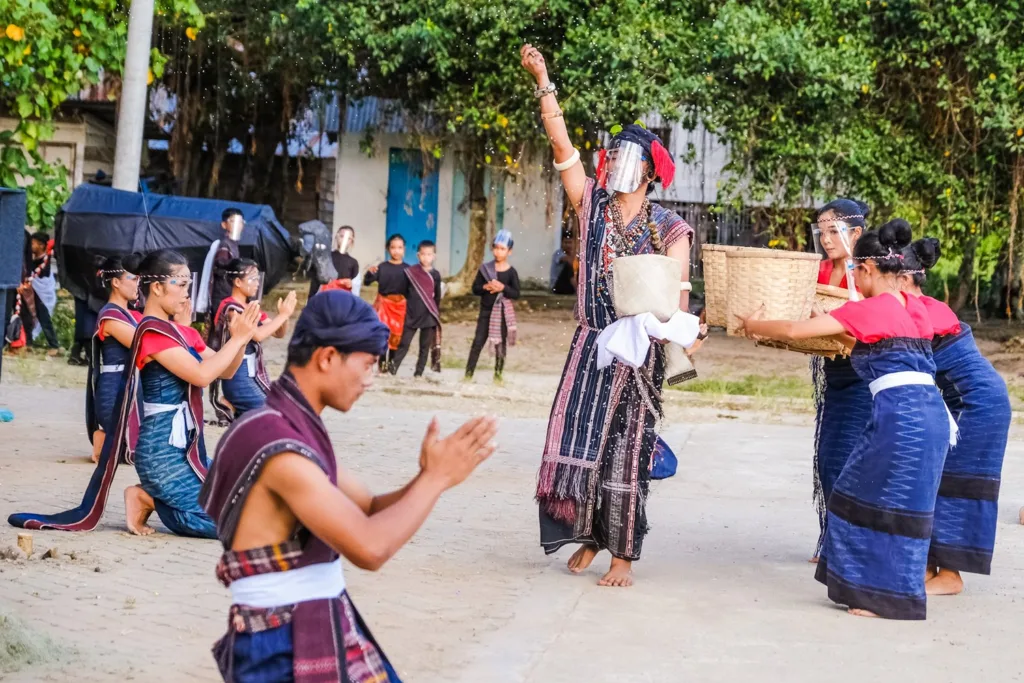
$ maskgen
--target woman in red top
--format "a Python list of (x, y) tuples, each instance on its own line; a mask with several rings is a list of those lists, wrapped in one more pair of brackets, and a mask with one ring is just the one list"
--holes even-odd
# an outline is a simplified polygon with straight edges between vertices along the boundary
[[(817, 561), (818, 552), (824, 539), (827, 519), (826, 506), (836, 481), (871, 417), (871, 396), (867, 383), (858, 376), (848, 358), (829, 359), (814, 357), (810, 363), (815, 389), (816, 425), (814, 451), (814, 499), (818, 512), (820, 532), (813, 561)], [(846, 248), (853, 249), (865, 229), (866, 218), (870, 211), (867, 205), (851, 199), (836, 199), (820, 209), (814, 229), (817, 249), (823, 256), (817, 283), (847, 288), (847, 261), (853, 256)]]
[(825, 537), (816, 571), (816, 578), (827, 586), (830, 599), (849, 608), (851, 614), (899, 619), (924, 619), (926, 615), (925, 576), (936, 498), (946, 452), (956, 430), (934, 381), (935, 367), (931, 357), (932, 326), (921, 300), (900, 292), (898, 277), (903, 264), (899, 251), (910, 242), (910, 234), (887, 227), (864, 235), (854, 249), (857, 282), (866, 299), (848, 303), (829, 314), (803, 321), (763, 321), (756, 314), (742, 320), (747, 335), (787, 341), (847, 334), (857, 339), (850, 361), (873, 395), (871, 418), (836, 481), (828, 505)]
[[(166, 527), (178, 535), (215, 538), (215, 525), (198, 504), (198, 495), (209, 466), (203, 435), (202, 389), (216, 379), (232, 376), (241, 363), (245, 347), (255, 332), (260, 313), (258, 303), (251, 303), (231, 323), (231, 338), (218, 353), (208, 349), (195, 329), (172, 322), (172, 318), (189, 309), (190, 273), (185, 257), (171, 249), (150, 253), (139, 265), (140, 286), (146, 301), (144, 316), (138, 327), (126, 363), (125, 384), (118, 401), (117, 430), (105, 443), (97, 466), (80, 507), (56, 515), (14, 514), (8, 520), (13, 526), (79, 531), (92, 530), (99, 522), (119, 460), (135, 465), (141, 484), (127, 488), (124, 493), (128, 529), (141, 536), (154, 531), (145, 524), (154, 509)], [(134, 454), (128, 445), (135, 443)]]
[(962, 572), (990, 575), (998, 515), (998, 498), (1002, 467), (1012, 415), (1006, 383), (978, 349), (969, 326), (961, 322), (947, 305), (922, 294), (926, 271), (937, 262), (940, 252), (938, 240), (924, 237), (903, 250), (904, 266), (901, 281), (904, 291), (921, 298), (934, 327), (933, 357), (936, 367), (936, 380), (948, 408), (958, 423), (960, 440), (946, 455), (935, 510), (935, 519), (931, 539), (926, 590), (929, 595), (955, 595), (963, 590)]
[[(277, 305), (278, 313), (272, 320), (265, 312), (261, 312), (258, 327), (251, 340), (245, 348), (244, 361), (232, 378), (214, 381), (210, 386), (210, 400), (220, 423), (225, 426), (246, 412), (262, 407), (270, 388), (270, 379), (264, 363), (262, 342), (271, 336), (283, 338), (287, 331), (287, 325), (296, 305), (296, 295), (293, 290), (283, 299), (279, 299)], [(230, 322), (236, 316), (244, 312), (245, 306), (257, 296), (260, 279), (257, 262), (239, 257), (230, 262), (225, 273), (232, 283), (232, 294), (223, 300), (215, 314), (213, 332), (210, 336), (210, 345), (216, 350), (222, 347), (230, 337)]]
[(127, 358), (141, 314), (129, 309), (129, 304), (138, 299), (139, 286), (137, 273), (140, 259), (135, 256), (126, 257), (112, 256), (105, 260), (98, 275), (109, 293), (108, 301), (98, 313), (96, 328), (93, 335), (86, 398), (87, 423), (93, 446), (93, 463), (98, 462), (107, 431), (114, 432), (114, 426), (116, 401), (123, 379)]

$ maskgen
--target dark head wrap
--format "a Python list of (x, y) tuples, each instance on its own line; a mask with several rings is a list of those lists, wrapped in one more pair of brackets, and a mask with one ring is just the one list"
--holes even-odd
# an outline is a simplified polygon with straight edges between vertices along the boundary
[(381, 356), (387, 348), (389, 329), (380, 320), (373, 308), (359, 297), (343, 290), (332, 290), (317, 294), (311, 298), (298, 319), (289, 346), (311, 345), (315, 347), (334, 347), (343, 353), (362, 352)]
[[(659, 137), (639, 124), (631, 124), (626, 126), (614, 136), (613, 141), (632, 142), (640, 145), (647, 157), (652, 163), (655, 174), (655, 180), (661, 182), (663, 187), (669, 187), (673, 181), (675, 173), (675, 163)], [(602, 169), (606, 162), (607, 150), (601, 150), (599, 154), (598, 170), (597, 175), (601, 177)]]
[(824, 206), (818, 211), (817, 216), (819, 219), (824, 213), (832, 211), (836, 220), (843, 220), (848, 226), (866, 228), (866, 219), (870, 213), (870, 207), (865, 203), (856, 200), (845, 198), (839, 198), (830, 202)]

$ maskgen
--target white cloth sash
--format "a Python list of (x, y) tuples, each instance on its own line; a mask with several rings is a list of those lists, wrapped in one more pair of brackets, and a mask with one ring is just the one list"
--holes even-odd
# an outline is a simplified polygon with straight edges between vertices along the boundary
[(633, 368), (642, 366), (650, 349), (651, 339), (666, 340), (680, 345), (685, 348), (692, 346), (700, 332), (699, 318), (683, 311), (677, 311), (668, 321), (663, 323), (651, 313), (646, 313), (620, 318), (600, 332), (597, 340), (598, 350), (598, 367), (602, 369), (610, 365), (615, 359)]
[[(869, 389), (873, 397), (882, 391), (896, 387), (915, 385), (928, 385), (935, 386), (934, 378), (927, 373), (912, 371), (901, 371), (880, 376), (869, 384)], [(957, 445), (959, 428), (948, 407), (943, 400), (947, 414), (949, 426), (949, 445), (953, 446)]]
[(172, 421), (172, 427), (168, 443), (177, 448), (186, 448), (188, 441), (188, 432), (196, 427), (191, 415), (189, 403), (186, 401), (179, 404), (162, 404), (143, 402), (143, 413), (145, 417), (168, 412), (175, 411)]
[(332, 562), (315, 564), (291, 570), (255, 575), (238, 579), (230, 583), (233, 604), (259, 608), (274, 608), (314, 600), (337, 598), (346, 589), (341, 558)]
[(100, 374), (111, 373), (116, 373), (123, 372), (125, 366), (122, 364), (118, 365), (100, 365), (99, 370)]
[(257, 363), (256, 354), (245, 354), (243, 358), (247, 368), (247, 373), (250, 378), (255, 378), (257, 374)]
[[(196, 313), (205, 313), (209, 307), (211, 294), (210, 287), (210, 280), (216, 253), (219, 248), (220, 240), (215, 240), (211, 246), (205, 258), (200, 278), (198, 294), (193, 303), (195, 308)], [(215, 315), (216, 311), (209, 311)]]

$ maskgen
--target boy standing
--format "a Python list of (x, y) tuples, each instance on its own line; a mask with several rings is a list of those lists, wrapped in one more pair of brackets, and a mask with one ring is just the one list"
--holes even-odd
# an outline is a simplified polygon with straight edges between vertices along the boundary
[(513, 247), (512, 234), (506, 230), (500, 230), (492, 243), (493, 261), (482, 265), (472, 286), (473, 294), (481, 297), (479, 317), (466, 368), (466, 379), (472, 379), (481, 352), (485, 344), (492, 343), (495, 353), (495, 382), (501, 382), (507, 346), (515, 345), (517, 328), (515, 313), (512, 302), (520, 297), (520, 285), (517, 271), (507, 262)]
[(376, 571), (414, 535), (444, 491), (460, 483), (494, 451), (495, 419), (475, 418), (441, 441), (436, 421), (431, 421), (419, 453), (420, 473), (399, 491), (374, 496), (360, 482), (338, 467), (330, 437), (320, 416), (326, 406), (347, 413), (373, 380), (373, 367), (385, 349), (389, 332), (366, 303), (348, 292), (328, 291), (313, 297), (302, 312), (289, 345), (286, 371), (270, 390), (265, 407), (242, 415), (222, 437), (199, 500), (217, 524), (217, 535), (225, 548), (216, 575), (232, 592), (228, 634), (213, 648), (224, 681), (285, 680), (348, 683), (399, 683), (398, 676), (359, 615), (346, 590), (341, 555), (359, 568)]
[[(58, 355), (59, 343), (52, 321), (52, 313), (55, 307), (57, 286), (51, 270), (52, 246), (48, 233), (38, 232), (31, 235), (30, 239), (32, 256), (29, 294), (34, 297), (33, 306), (36, 320), (45, 336), (49, 348), (48, 356), (52, 357)], [(35, 330), (31, 330), (33, 339), (36, 335)]]
[(436, 247), (432, 241), (424, 240), (418, 246), (417, 255), (419, 264), (406, 268), (405, 274), (409, 281), (409, 286), (405, 321), (400, 344), (394, 354), (390, 370), (392, 374), (396, 374), (410, 347), (414, 336), (418, 330), (420, 335), (418, 356), (415, 371), (415, 377), (422, 377), (429, 354), (431, 363), (431, 369), (435, 372), (440, 372), (441, 323), (439, 309), (441, 297), (441, 279), (439, 273), (432, 268), (436, 254)]

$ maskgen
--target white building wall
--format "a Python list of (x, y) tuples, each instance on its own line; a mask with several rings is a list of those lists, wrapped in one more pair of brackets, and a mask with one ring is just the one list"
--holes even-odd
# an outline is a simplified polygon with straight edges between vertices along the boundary
[[(375, 136), (373, 155), (368, 155), (360, 149), (361, 134), (345, 134), (339, 142), (335, 173), (333, 230), (343, 225), (352, 225), (357, 232), (353, 254), (362, 268), (385, 259), (384, 243), (386, 232), (389, 149), (412, 146), (403, 134), (387, 134)], [(562, 193), (558, 179), (551, 174), (544, 174), (538, 165), (524, 170), (523, 175), (506, 177), (503, 227), (511, 231), (515, 240), (513, 262), (521, 278), (548, 283), (551, 258), (559, 243)], [(438, 178), (437, 255), (435, 266), (444, 278), (451, 275), (452, 222), (454, 205), (453, 188), (455, 154), (446, 154), (441, 158)]]

